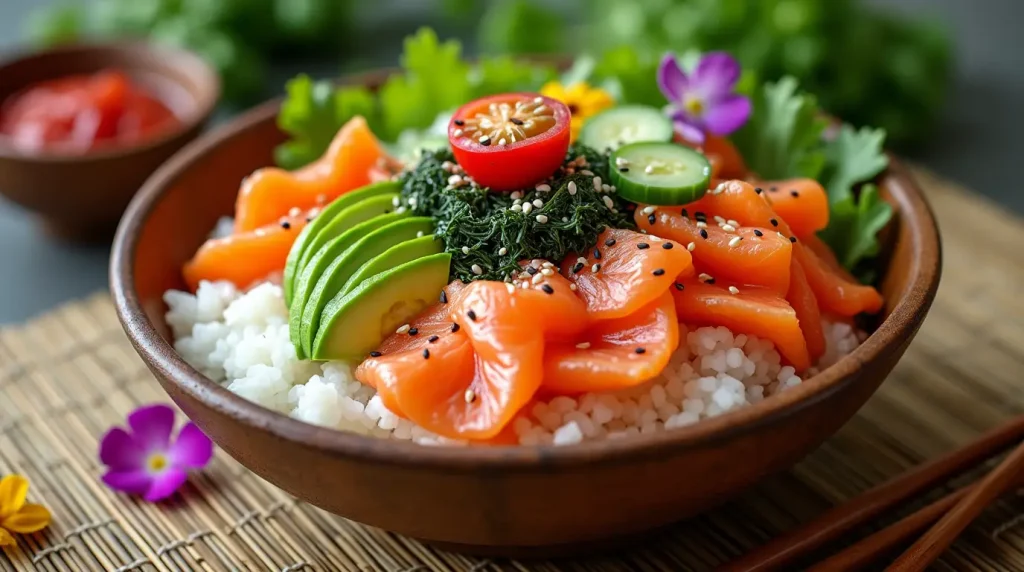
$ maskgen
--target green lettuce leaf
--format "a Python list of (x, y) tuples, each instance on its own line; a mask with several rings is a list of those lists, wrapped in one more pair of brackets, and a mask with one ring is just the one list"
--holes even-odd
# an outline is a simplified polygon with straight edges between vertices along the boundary
[(843, 125), (835, 138), (825, 146), (826, 163), (821, 179), (828, 192), (831, 206), (844, 202), (852, 197), (855, 185), (872, 179), (887, 167), (888, 159), (882, 150), (886, 135), (884, 130), (867, 128), (856, 129), (848, 125)]
[(877, 186), (865, 183), (856, 197), (852, 194), (831, 206), (829, 226), (818, 234), (832, 249), (843, 266), (852, 271), (864, 260), (876, 256), (880, 248), (877, 236), (893, 216), (893, 208), (880, 197)]
[(827, 124), (820, 116), (815, 98), (811, 95), (798, 92), (796, 79), (785, 77), (774, 83), (767, 83), (754, 91), (752, 98), (753, 111), (750, 120), (732, 138), (751, 170), (764, 179), (781, 179), (793, 177), (818, 178), (824, 166), (826, 157), (821, 147), (821, 136)]

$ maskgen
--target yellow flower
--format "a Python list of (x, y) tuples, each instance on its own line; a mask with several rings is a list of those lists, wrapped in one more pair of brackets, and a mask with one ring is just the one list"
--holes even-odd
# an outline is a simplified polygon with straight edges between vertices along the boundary
[(16, 542), (12, 534), (29, 534), (37, 532), (45, 528), (50, 522), (51, 516), (48, 510), (39, 504), (25, 503), (29, 485), (28, 479), (19, 475), (8, 475), (0, 479), (0, 547), (7, 546), (14, 546)]
[(614, 105), (615, 101), (607, 91), (591, 86), (584, 82), (577, 82), (567, 87), (553, 80), (542, 87), (540, 93), (564, 103), (569, 109), (571, 113), (571, 140), (575, 141), (583, 124), (592, 116)]

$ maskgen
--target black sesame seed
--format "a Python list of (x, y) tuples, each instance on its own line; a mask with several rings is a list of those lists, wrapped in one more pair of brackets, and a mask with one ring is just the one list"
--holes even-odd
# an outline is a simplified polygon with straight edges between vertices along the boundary
[(681, 283), (676, 282), (674, 286), (679, 291), (683, 291), (684, 289), (684, 285)]
[(645, 243), (638, 243), (637, 246), (638, 249), (642, 250), (647, 249), (649, 248), (649, 244)]
[(440, 294), (440, 301), (443, 305), (448, 303), (448, 298), (446, 292), (447, 291), (442, 290)]
[(789, 239), (791, 243), (795, 243), (797, 242), (797, 238), (794, 236), (790, 236)]
[(683, 208), (681, 211), (681, 216), (685, 218), (688, 218), (688, 212), (686, 208)]
[(532, 276), (536, 274), (537, 274), (538, 270), (534, 267), (532, 266), (528, 266), (527, 269), (527, 273)]
[(616, 242), (615, 238), (611, 238), (606, 240), (604, 244), (609, 247), (614, 246)]
[(694, 213), (694, 217), (699, 221), (703, 220), (706, 221), (706, 214), (700, 211), (698, 211)]
[(554, 290), (552, 286), (548, 284), (544, 284), (540, 287), (545, 293), (549, 294), (553, 294)]
[(711, 277), (706, 282), (706, 284), (712, 285), (715, 284), (715, 278)]
[(601, 253), (599, 249), (595, 248), (593, 252), (593, 257), (596, 259), (600, 260), (601, 258)]
[(757, 229), (754, 229), (753, 233), (758, 237), (762, 237), (763, 236), (763, 232)]
[(626, 173), (624, 172), (629, 172), (629, 168), (627, 167), (620, 167), (619, 170), (621, 172)]
[(573, 268), (572, 271), (574, 274), (578, 273), (583, 269), (584, 265), (582, 262), (578, 262)]
[(312, 221), (314, 217), (310, 216), (307, 216), (305, 220), (306, 220), (307, 224), (308, 223)]
[(291, 228), (291, 224), (288, 221), (284, 220), (286, 221), (281, 221), (280, 225), (283, 229), (287, 230)]
[(467, 316), (471, 321), (475, 321), (477, 318), (475, 311), (471, 310), (467, 311)]
[(418, 334), (418, 329), (414, 327), (408, 331), (408, 333), (410, 336), (414, 336)]
[(454, 122), (454, 124), (461, 127), (462, 125), (463, 127), (465, 123), (463, 120), (459, 119), (455, 119)]
[(635, 349), (635, 353), (638, 354), (644, 354), (646, 351), (646, 349), (642, 347), (638, 347)]
[(699, 233), (700, 235), (703, 239), (707, 239), (708, 238), (708, 234), (706, 230), (707, 229), (700, 229)]
[(430, 355), (429, 349), (423, 349), (422, 354), (424, 359), (429, 359)]
[(439, 338), (439, 336), (435, 335), (433, 335), (428, 338), (428, 343), (432, 343), (436, 342)]
[(592, 268), (592, 272), (597, 272), (600, 270), (601, 266), (600, 262), (596, 264), (594, 264)]
[(453, 323), (451, 327), (451, 332), (458, 332), (460, 328), (459, 324), (455, 323)]
[(790, 192), (791, 196), (796, 197), (800, 196), (797, 190), (791, 190)]
[(653, 213), (648, 216), (648, 220), (649, 224), (653, 225), (656, 221), (656, 217)]
[(484, 146), (490, 146), (491, 142), (490, 138), (488, 137), (483, 138), (485, 139), (480, 140), (480, 144)]
[(769, 186), (769, 191), (771, 192), (775, 192), (779, 189), (775, 186), (771, 186), (770, 188)]
[(757, 194), (761, 194), (763, 193), (763, 189), (759, 187), (757, 187), (756, 186), (755, 191)]
[(371, 351), (369, 355), (372, 357), (378, 357), (382, 356), (382, 353), (378, 351)]
[(524, 125), (524, 121), (518, 118), (512, 117), (514, 118), (510, 118), (510, 121), (514, 124), (518, 126), (520, 126)]
[(661, 276), (665, 274), (665, 270), (661, 268), (657, 268), (659, 269), (656, 269), (651, 273), (655, 276)]
[(662, 248), (666, 250), (671, 250), (674, 246), (672, 242), (665, 242), (663, 243), (662, 244)]
[(774, 225), (776, 228), (779, 224), (777, 220), (773, 218), (769, 220), (773, 227)]

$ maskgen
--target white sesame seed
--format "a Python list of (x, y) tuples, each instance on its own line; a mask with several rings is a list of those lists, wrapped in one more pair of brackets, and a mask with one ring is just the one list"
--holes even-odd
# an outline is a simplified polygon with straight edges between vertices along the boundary
[(647, 165), (644, 170), (645, 174), (653, 174), (654, 172), (654, 166), (652, 165)]
[(700, 273), (698, 277), (700, 281), (705, 282), (706, 282), (712, 279), (712, 276), (706, 273)]
[(587, 261), (588, 260), (584, 257), (578, 257), (576, 262), (579, 264), (585, 264)]
[(727, 232), (736, 232), (736, 228), (733, 226), (729, 224), (722, 224), (721, 226), (722, 230), (726, 231)]
[(581, 349), (586, 349), (590, 348), (591, 344), (588, 342), (584, 342), (576, 344), (576, 348)]
[(519, 191), (513, 191), (510, 196), (513, 200), (517, 200), (522, 198), (522, 193)]
[(513, 294), (515, 291), (515, 286), (510, 283), (506, 283), (506, 288), (509, 293), (509, 294)]
[(567, 216), (563, 216), (562, 218), (562, 222), (568, 222), (569, 220)]
[(721, 224), (725, 224), (727, 222), (726, 219), (718, 215), (714, 215), (714, 219), (717, 223)]
[(424, 232), (422, 231), (418, 231), (417, 234), (417, 238), (422, 238), (420, 237), (424, 236)]
[(602, 184), (601, 191), (605, 193), (608, 193), (612, 191), (612, 186), (606, 183)]
[(776, 231), (778, 236), (782, 238), (786, 238), (780, 231)]
[(576, 182), (570, 181), (567, 186), (569, 194), (571, 195), (575, 195), (577, 191), (577, 187), (575, 183)]
[(705, 229), (707, 228), (707, 224), (703, 221), (697, 221), (696, 226), (700, 229)]
[(499, 256), (503, 256), (507, 254), (507, 252), (508, 252), (506, 247), (501, 247), (498, 252)]
[(570, 290), (575, 291), (577, 290), (577, 287), (575, 283), (570, 283), (570, 287), (569, 285)]
[[(292, 207), (288, 212), (288, 216), (293, 217), (297, 217), (301, 214), (301, 210), (297, 207)], [(393, 202), (397, 207), (397, 202), (398, 198), (396, 196)]]
[(500, 138), (498, 143), (503, 146), (507, 144), (507, 140), (504, 138)]
[(535, 190), (539, 192), (550, 192), (551, 188), (550, 185), (546, 184), (539, 184), (535, 186)]
[(594, 263), (591, 268), (592, 272), (596, 273), (597, 272), (600, 270), (600, 264), (598, 263)]
[(742, 239), (741, 237), (737, 236), (735, 236), (730, 240), (728, 244), (730, 247), (734, 247), (738, 245)]
[(463, 246), (461, 250), (464, 255), (468, 255), (470, 252), (470, 250), (468, 246)]
[(729, 286), (729, 288), (728, 289), (730, 293), (734, 295), (739, 293), (739, 289), (737, 287), (733, 286)]
[(524, 214), (529, 214), (533, 209), (533, 205), (530, 203), (525, 203), (521, 206)]
[(514, 204), (511, 208), (512, 211), (520, 212), (523, 210), (523, 206), (520, 204)]
[(442, 168), (447, 171), (452, 169), (455, 165), (455, 164), (449, 161), (444, 161), (442, 164)]
[(629, 165), (630, 164), (629, 160), (624, 158), (625, 157), (617, 157), (615, 161), (617, 167), (625, 167)]
[(397, 335), (398, 334), (404, 334), (408, 332), (411, 328), (410, 324), (405, 324), (401, 326), (396, 330)]
[(473, 264), (471, 267), (471, 271), (476, 275), (482, 275), (483, 271), (483, 269), (477, 264)]
[(532, 203), (534, 207), (539, 208), (543, 207), (544, 202), (540, 199), (533, 199)]
[[(392, 205), (397, 208), (400, 204), (400, 200), (398, 196), (394, 196), (392, 200)], [(291, 216), (295, 216), (297, 215), (293, 215)], [(293, 210), (297, 210), (297, 207), (296, 209)]]
[(539, 96), (538, 96), (534, 98), (533, 102), (537, 104), (543, 103), (543, 98)]
[(548, 261), (544, 261), (541, 265), (542, 268), (555, 268), (554, 264)]
[(550, 276), (554, 274), (553, 270), (549, 268), (544, 268), (541, 270), (541, 274), (545, 276)]
[(655, 207), (651, 206), (647, 206), (642, 210), (642, 214), (645, 215), (649, 215), (655, 212)]
[(729, 219), (725, 222), (728, 222), (726, 223), (735, 227), (739, 227), (741, 226), (740, 223), (732, 219)]
[(405, 212), (407, 210), (405, 206), (401, 206), (397, 208), (395, 212), (397, 214), (401, 214)]
[(602, 197), (604, 203), (608, 209), (612, 209), (614, 208), (614, 204), (610, 197), (606, 195)]
[(599, 191), (602, 187), (602, 181), (601, 177), (597, 176), (593, 176), (593, 186), (596, 191)]
[(457, 138), (462, 136), (463, 134), (463, 130), (461, 129), (457, 129), (453, 131), (453, 136)]
[(594, 173), (591, 171), (587, 169), (585, 169), (580, 171), (581, 174), (589, 176), (594, 176)]
[(471, 403), (475, 401), (476, 395), (473, 389), (467, 389), (464, 394), (464, 398), (466, 403)]
[(695, 249), (695, 244), (694, 242), (690, 242), (686, 247), (688, 251), (693, 252)]
[(532, 277), (531, 282), (533, 285), (537, 285), (546, 278), (542, 274), (538, 273), (539, 274), (536, 274)]
[(549, 220), (547, 216), (542, 214), (541, 215), (537, 215), (536, 218), (537, 222), (541, 224), (546, 224)]
[(489, 137), (485, 135), (483, 135), (478, 138), (478, 140), (481, 144), (482, 143), (489, 140)]
[(454, 174), (456, 175), (451, 175), (448, 179), (448, 184), (455, 186), (459, 185), (463, 182), (462, 178), (460, 175)]

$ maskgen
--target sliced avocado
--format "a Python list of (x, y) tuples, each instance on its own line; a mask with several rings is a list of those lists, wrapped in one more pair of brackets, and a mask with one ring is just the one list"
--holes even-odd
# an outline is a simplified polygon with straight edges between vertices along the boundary
[(291, 305), (289, 307), (289, 336), (296, 348), (297, 357), (303, 358), (308, 355), (309, 344), (301, 342), (301, 320), (304, 308), (314, 287), (326, 268), (336, 259), (341, 258), (348, 249), (366, 235), (384, 226), (409, 217), (410, 213), (393, 213), (381, 214), (392, 205), (386, 195), (365, 200), (347, 209), (336, 218), (335, 223), (362, 220), (349, 226), (346, 230), (329, 240), (315, 251), (305, 263), (300, 263), (300, 273), (294, 281)]
[(410, 239), (393, 246), (383, 253), (365, 263), (354, 273), (350, 277), (340, 291), (346, 293), (356, 287), (370, 277), (402, 264), (443, 251), (443, 242), (432, 234), (421, 237)]
[[(320, 274), (312, 288), (304, 297), (304, 307), (299, 315), (290, 315), (290, 326), (294, 326), (296, 317), (298, 318), (299, 335), (305, 354), (309, 354), (320, 320), (321, 313), (325, 305), (340, 292), (352, 274), (368, 261), (382, 254), (394, 245), (432, 232), (434, 222), (428, 217), (415, 217), (393, 221), (362, 235), (339, 256), (333, 257), (326, 268)], [(377, 219), (371, 219), (348, 232), (354, 232)], [(439, 244), (435, 250), (425, 254), (432, 254), (443, 250)], [(392, 214), (376, 218), (404, 216)], [(301, 299), (297, 289), (296, 302)], [(349, 236), (347, 232), (336, 240)], [(306, 267), (312, 267), (316, 257)]]
[(304, 227), (290, 249), (286, 262), (283, 283), (286, 303), (290, 306), (294, 282), (299, 273), (298, 265), (309, 244), (311, 238), (316, 236), (342, 211), (360, 201), (369, 198), (382, 195), (395, 195), (401, 190), (400, 182), (386, 181), (365, 186), (342, 195), (324, 207), (318, 215)]
[(338, 295), (326, 305), (321, 316), (321, 322), (313, 344), (312, 359), (357, 361), (362, 359), (398, 328), (437, 300), (439, 293), (448, 282), (451, 258), (451, 253), (441, 253), (420, 258), (371, 277), (349, 292)]

